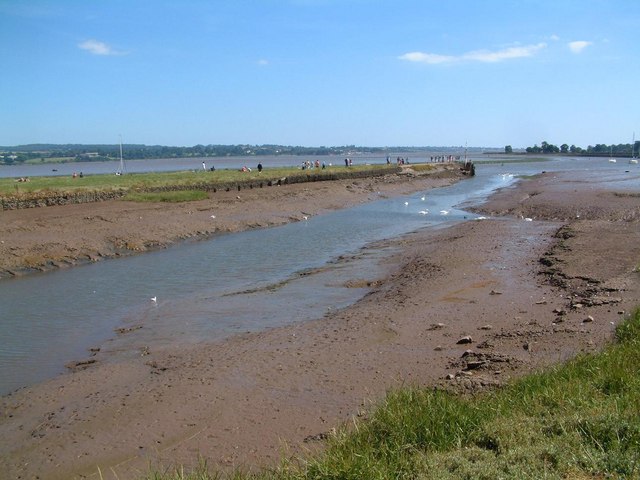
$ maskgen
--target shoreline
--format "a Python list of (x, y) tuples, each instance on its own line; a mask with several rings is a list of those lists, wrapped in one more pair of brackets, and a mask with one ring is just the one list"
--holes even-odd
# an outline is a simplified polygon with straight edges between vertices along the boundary
[[(13, 441), (0, 449), (0, 466), (13, 477), (41, 474), (49, 478), (97, 478), (98, 465), (106, 478), (134, 478), (151, 466), (194, 465), (200, 454), (221, 468), (270, 466), (278, 462), (286, 443), (288, 456), (322, 447), (316, 439), (380, 399), (388, 389), (404, 385), (441, 385), (469, 392), (504, 383), (514, 376), (599, 348), (611, 338), (613, 325), (640, 302), (640, 273), (634, 270), (640, 260), (640, 200), (635, 196), (620, 197), (605, 190), (577, 189), (580, 180), (557, 174), (529, 180), (498, 193), (476, 210), (492, 215), (502, 211), (512, 217), (468, 222), (438, 231), (419, 231), (393, 240), (399, 251), (385, 262), (389, 276), (376, 280), (372, 292), (353, 305), (321, 319), (195, 346), (187, 351), (166, 349), (132, 361), (104, 363), (2, 397), (1, 435)], [(484, 362), (481, 369), (467, 371), (467, 349)], [(522, 221), (519, 215), (537, 213), (535, 221)], [(575, 208), (593, 205), (575, 219)], [(472, 343), (456, 343), (468, 335)]]
[[(455, 181), (466, 178), (459, 170), (457, 164), (438, 164), (435, 171), (422, 173), (413, 171), (409, 165), (399, 174), (331, 181), (292, 184), (258, 189), (210, 193), (207, 200), (179, 203), (141, 203), (119, 200), (108, 200), (101, 202), (0, 211), (0, 279), (53, 270), (161, 249), (185, 241), (204, 240), (222, 234), (281, 225), (334, 210), (350, 207), (376, 198), (412, 193), (419, 190), (448, 185)], [(259, 204), (260, 208), (248, 208)]]

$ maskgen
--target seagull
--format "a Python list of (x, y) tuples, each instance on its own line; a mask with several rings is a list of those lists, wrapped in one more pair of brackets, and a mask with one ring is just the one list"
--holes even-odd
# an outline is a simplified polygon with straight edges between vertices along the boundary
[(304, 221), (308, 220), (308, 216), (304, 215), (302, 218), (304, 219), (302, 220), (306, 220)]
[(475, 219), (477, 220), (484, 220), (488, 217), (482, 216), (480, 216)]
[(422, 196), (421, 199), (423, 201), (425, 201), (426, 197), (424, 196)]
[(209, 216), (213, 219), (214, 219), (217, 217), (214, 215)]
[(409, 204), (406, 200), (404, 203), (405, 206), (408, 206)]
[(447, 210), (441, 210), (440, 213), (442, 215), (448, 215), (449, 211)]
[(426, 215), (430, 212), (427, 210), (422, 210), (418, 212), (418, 213), (422, 215)]
[(152, 296), (150, 300), (155, 303), (157, 303), (157, 298), (155, 295), (153, 298)]

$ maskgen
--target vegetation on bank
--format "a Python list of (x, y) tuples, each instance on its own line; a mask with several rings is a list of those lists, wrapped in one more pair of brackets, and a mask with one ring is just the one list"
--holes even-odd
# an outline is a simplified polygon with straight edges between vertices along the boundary
[(408, 388), (393, 392), (364, 420), (357, 420), (330, 436), (325, 450), (318, 457), (286, 462), (276, 469), (256, 474), (236, 472), (229, 475), (208, 472), (205, 463), (192, 472), (181, 470), (150, 473), (147, 480), (273, 479), (299, 480), (342, 479), (476, 479), (515, 478), (522, 479), (640, 478), (640, 325), (640, 308), (616, 328), (616, 341), (599, 353), (582, 355), (566, 363), (520, 379), (505, 387), (473, 396), (461, 396), (434, 389)]
[(226, 169), (211, 171), (192, 171), (149, 173), (138, 173), (121, 175), (103, 174), (96, 175), (31, 177), (24, 181), (12, 178), (0, 178), (0, 196), (25, 195), (39, 193), (53, 193), (62, 194), (83, 191), (113, 191), (117, 190), (146, 192), (162, 189), (174, 188), (202, 190), (206, 187), (212, 189), (218, 186), (253, 182), (257, 184), (278, 181), (279, 179), (310, 175), (319, 180), (347, 172), (355, 175), (367, 172), (372, 174), (396, 171), (396, 166), (378, 165), (358, 165), (347, 168), (343, 166), (333, 166), (322, 169), (302, 170), (296, 167), (266, 168), (260, 173), (256, 169), (244, 172), (237, 170)]
[[(553, 144), (543, 141), (540, 146), (537, 145), (526, 147), (525, 152), (536, 154), (561, 154), (584, 155), (600, 156), (601, 155), (613, 155), (626, 157), (637, 156), (640, 151), (640, 141), (633, 142), (635, 143), (611, 145), (602, 144), (590, 145), (584, 148), (574, 145), (563, 144), (559, 147)], [(512, 147), (508, 144), (504, 150), (506, 154), (514, 153)]]

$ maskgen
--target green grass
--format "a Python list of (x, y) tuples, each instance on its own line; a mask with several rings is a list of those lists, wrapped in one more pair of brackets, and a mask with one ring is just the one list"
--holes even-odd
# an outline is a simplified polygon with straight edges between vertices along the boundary
[(347, 172), (379, 172), (383, 170), (393, 170), (385, 165), (363, 165), (348, 168), (334, 166), (321, 170), (312, 170), (304, 171), (295, 167), (277, 168), (265, 168), (262, 173), (258, 173), (255, 169), (251, 172), (241, 172), (237, 170), (193, 171), (128, 174), (119, 176), (107, 174), (97, 175), (86, 175), (82, 178), (78, 177), (64, 176), (31, 177), (29, 182), (18, 182), (12, 178), (0, 178), (0, 196), (12, 196), (18, 194), (69, 193), (81, 191), (136, 190), (145, 191), (170, 187), (178, 187), (186, 189), (200, 187), (205, 184), (214, 186), (242, 182), (263, 182), (274, 181), (282, 178), (303, 175), (311, 175), (320, 177)]
[(138, 202), (162, 202), (175, 203), (193, 201), (208, 199), (208, 195), (206, 191), (196, 190), (181, 190), (179, 191), (155, 192), (138, 193), (136, 192), (131, 192), (124, 196), (122, 200)]
[(461, 396), (434, 389), (407, 388), (392, 392), (372, 411), (367, 420), (356, 420), (330, 437), (325, 451), (320, 456), (286, 463), (273, 470), (258, 474), (231, 473), (229, 477), (209, 473), (202, 464), (193, 474), (153, 473), (147, 478), (157, 480), (208, 480), (213, 478), (334, 480), (365, 479), (535, 479), (640, 478), (640, 308), (634, 314), (619, 325), (616, 331), (616, 341), (597, 354), (584, 355), (540, 373), (529, 375), (499, 389), (474, 396)]

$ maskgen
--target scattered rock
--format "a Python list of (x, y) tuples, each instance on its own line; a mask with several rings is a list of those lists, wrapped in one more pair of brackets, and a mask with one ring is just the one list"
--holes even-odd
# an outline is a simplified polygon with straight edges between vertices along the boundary
[(594, 318), (590, 315), (588, 316), (584, 319), (583, 320), (582, 322), (585, 323), (589, 323), (594, 321)]
[(115, 329), (115, 332), (119, 334), (125, 334), (142, 328), (142, 325), (136, 325), (138, 326), (128, 327), (122, 327)]
[(456, 344), (466, 344), (473, 343), (473, 340), (471, 336), (464, 336), (457, 341)]
[(485, 361), (468, 361), (465, 370), (472, 370), (488, 365), (489, 362)]
[(323, 432), (314, 435), (310, 435), (304, 438), (302, 442), (307, 443), (313, 441), (320, 441), (325, 440), (328, 438), (328, 434)]
[(96, 363), (96, 359), (92, 358), (89, 359), (77, 361), (73, 361), (66, 364), (65, 367), (71, 370), (82, 370), (89, 367), (90, 366), (95, 363)]
[(501, 295), (502, 293), (502, 292), (494, 290), (491, 290), (490, 293), (490, 295)]
[(436, 351), (442, 351), (442, 347), (441, 345), (437, 345), (434, 349)]
[(479, 327), (479, 330), (490, 330), (494, 327), (492, 325), (489, 324)]
[(433, 323), (435, 324), (431, 324), (430, 327), (426, 330), (436, 330), (444, 328), (446, 325), (443, 323)]

